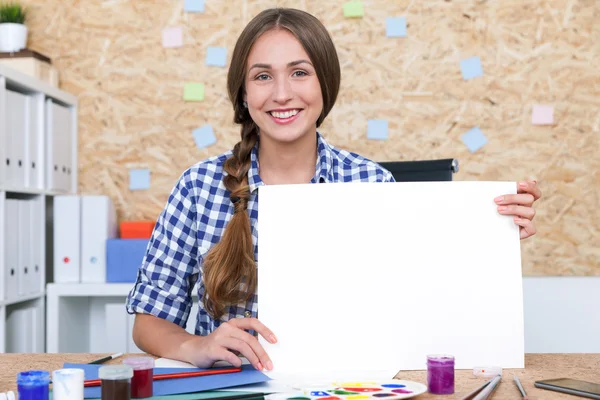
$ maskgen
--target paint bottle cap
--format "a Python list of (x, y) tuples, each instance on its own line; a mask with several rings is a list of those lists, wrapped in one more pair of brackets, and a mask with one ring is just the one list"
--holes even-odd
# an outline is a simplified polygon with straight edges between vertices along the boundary
[(128, 357), (123, 360), (123, 364), (131, 366), (135, 370), (145, 370), (154, 368), (154, 358), (145, 356), (139, 356), (135, 357)]
[(13, 391), (10, 391), (6, 393), (7, 399), (8, 400), (16, 400), (16, 397)]
[(473, 368), (473, 375), (481, 377), (490, 378), (494, 377), (498, 375), (502, 375), (502, 368), (497, 366), (479, 366)]
[(50, 381), (50, 374), (48, 371), (38, 370), (32, 370), (30, 371), (25, 371), (17, 373), (17, 384), (23, 386), (31, 386), (48, 385)]
[(454, 356), (446, 354), (431, 354), (427, 356), (427, 365), (430, 367), (450, 366), (454, 366), (455, 362)]
[(128, 365), (107, 365), (99, 368), (98, 375), (100, 380), (116, 380), (129, 379), (133, 377), (133, 368)]
[(84, 378), (84, 370), (76, 368), (63, 368), (65, 369), (54, 370), (52, 374), (53, 378), (52, 377), (53, 382), (66, 381), (70, 381), (75, 380), (83, 382)]

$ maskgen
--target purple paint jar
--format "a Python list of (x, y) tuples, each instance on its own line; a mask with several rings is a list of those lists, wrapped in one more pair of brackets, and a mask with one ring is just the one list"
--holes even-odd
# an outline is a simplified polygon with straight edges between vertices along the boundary
[(449, 355), (427, 355), (427, 380), (429, 393), (436, 394), (454, 394), (455, 380), (454, 372), (455, 360), (453, 356)]

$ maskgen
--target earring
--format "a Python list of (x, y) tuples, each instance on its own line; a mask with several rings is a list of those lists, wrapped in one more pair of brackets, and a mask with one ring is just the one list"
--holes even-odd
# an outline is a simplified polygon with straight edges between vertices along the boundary
[(242, 103), (244, 108), (247, 108), (248, 106), (247, 102), (246, 101), (242, 101), (244, 102)]

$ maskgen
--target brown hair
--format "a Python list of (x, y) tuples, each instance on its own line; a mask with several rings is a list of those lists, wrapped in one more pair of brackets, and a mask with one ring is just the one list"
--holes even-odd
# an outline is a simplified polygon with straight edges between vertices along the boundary
[(338, 95), (341, 72), (335, 47), (328, 32), (318, 19), (310, 14), (301, 10), (284, 8), (273, 8), (261, 12), (245, 27), (237, 41), (233, 53), (227, 80), (229, 97), (234, 109), (234, 122), (241, 125), (241, 140), (234, 146), (232, 156), (225, 161), (224, 167), (225, 173), (224, 182), (234, 206), (234, 213), (226, 228), (220, 241), (205, 256), (203, 277), (205, 285), (204, 303), (207, 310), (214, 318), (220, 318), (223, 314), (225, 306), (248, 300), (255, 293), (257, 277), (249, 216), (246, 211), (250, 193), (248, 182), (248, 172), (250, 168), (250, 152), (258, 140), (258, 128), (243, 103), (246, 76), (247, 60), (253, 44), (264, 33), (273, 29), (287, 29), (299, 40), (314, 66), (321, 88), (323, 100), (323, 109), (316, 123), (318, 128), (332, 108)]

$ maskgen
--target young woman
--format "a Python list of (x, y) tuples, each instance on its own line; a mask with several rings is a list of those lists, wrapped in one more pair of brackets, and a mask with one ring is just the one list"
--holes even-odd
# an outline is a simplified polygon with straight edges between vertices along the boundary
[[(184, 172), (170, 194), (167, 204), (159, 217), (135, 285), (127, 299), (127, 311), (136, 315), (133, 336), (136, 345), (147, 353), (188, 362), (200, 367), (208, 367), (220, 359), (239, 367), (243, 355), (257, 370), (272, 369), (272, 363), (255, 334), (259, 334), (272, 343), (277, 340), (274, 334), (257, 319), (256, 283), (258, 187), (262, 185), (359, 181), (374, 182), (393, 182), (393, 176), (377, 164), (360, 156), (329, 145), (317, 130), (334, 105), (340, 84), (340, 68), (335, 47), (325, 27), (312, 15), (295, 9), (269, 9), (256, 16), (241, 33), (233, 52), (227, 85), (234, 112), (234, 122), (241, 125), (241, 139), (231, 151), (197, 163)], [(521, 182), (517, 195), (507, 195), (497, 200), (500, 214), (514, 215), (523, 239), (535, 233), (532, 203), (542, 195), (534, 182)], [(184, 330), (189, 316), (193, 290), (197, 290), (200, 302), (194, 336)]]

